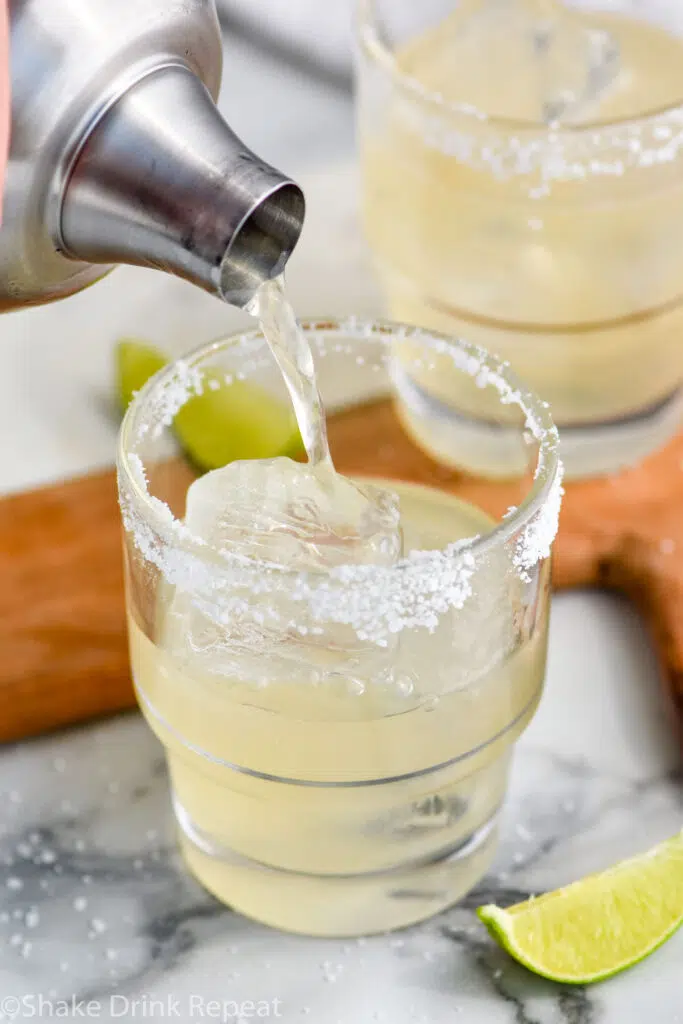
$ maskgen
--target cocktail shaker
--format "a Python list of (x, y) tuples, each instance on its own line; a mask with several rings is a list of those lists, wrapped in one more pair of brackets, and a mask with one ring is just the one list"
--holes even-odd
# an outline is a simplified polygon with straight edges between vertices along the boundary
[(0, 238), (0, 310), (49, 301), (72, 294), (103, 276), (116, 263), (152, 266), (176, 274), (235, 305), (244, 306), (262, 281), (280, 272), (300, 235), (305, 203), (300, 187), (253, 154), (234, 134), (215, 106), (222, 69), (222, 42), (214, 0), (10, 0), (12, 129)]

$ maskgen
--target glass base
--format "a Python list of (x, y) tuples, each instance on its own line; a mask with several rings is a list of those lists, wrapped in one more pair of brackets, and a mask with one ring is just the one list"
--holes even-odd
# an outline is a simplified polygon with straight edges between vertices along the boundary
[(278, 869), (243, 856), (223, 846), (218, 846), (197, 828), (176, 800), (174, 806), (180, 830), (180, 847), (185, 862), (191, 872), (206, 889), (237, 912), (274, 928), (303, 935), (335, 938), (364, 936), (406, 927), (429, 918), (457, 902), (478, 883), (490, 866), (497, 847), (498, 813), (454, 848), (442, 851), (428, 861), (416, 862), (392, 870), (353, 875), (313, 875)]
[[(475, 419), (427, 393), (406, 374), (395, 370), (393, 376), (399, 398), (397, 411), (403, 425), (419, 446), (443, 465), (491, 479), (507, 479), (519, 476), (522, 471), (519, 429)], [(678, 390), (665, 399), (633, 415), (606, 422), (563, 426), (558, 423), (566, 479), (589, 478), (617, 472), (635, 465), (662, 447), (678, 433), (683, 422), (683, 391)]]

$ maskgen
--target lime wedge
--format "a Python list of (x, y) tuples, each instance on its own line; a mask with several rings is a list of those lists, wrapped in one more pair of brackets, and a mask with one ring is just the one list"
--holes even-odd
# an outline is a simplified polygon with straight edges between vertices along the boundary
[[(305, 451), (293, 411), (256, 383), (236, 380), (228, 384), (216, 374), (206, 373), (203, 392), (189, 399), (174, 419), (174, 429), (180, 443), (199, 469), (206, 470), (217, 468), (237, 459), (255, 459), (285, 456), (298, 460), (305, 458)], [(127, 338), (119, 341), (116, 350), (117, 393), (121, 407), (125, 410), (134, 395), (169, 359), (153, 346), (135, 339)]]
[(295, 459), (303, 457), (305, 453), (293, 411), (287, 405), (253, 382), (237, 381), (227, 384), (216, 377), (209, 376), (202, 393), (189, 399), (176, 416), (174, 423), (175, 432), (184, 449), (199, 468), (206, 470), (218, 468), (236, 459), (258, 459), (285, 456)]
[(126, 410), (135, 393), (143, 387), (147, 380), (166, 364), (168, 360), (164, 354), (154, 347), (144, 342), (131, 338), (124, 338), (118, 342), (115, 352), (116, 385), (118, 400), (122, 411)]
[(505, 909), (492, 905), (481, 906), (477, 912), (493, 937), (520, 963), (533, 972), (554, 981), (573, 984), (587, 984), (605, 979), (639, 962), (665, 942), (683, 922), (683, 836), (682, 832), (648, 852), (558, 890)]

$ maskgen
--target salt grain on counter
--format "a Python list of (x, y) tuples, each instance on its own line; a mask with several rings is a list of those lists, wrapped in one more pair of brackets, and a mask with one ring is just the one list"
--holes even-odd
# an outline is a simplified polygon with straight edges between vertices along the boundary
[(6, 881), (6, 886), (9, 890), (14, 891), (18, 891), (22, 889), (24, 885), (23, 881), (19, 878), (15, 876), (10, 876)]
[(26, 913), (25, 920), (25, 924), (27, 928), (32, 929), (37, 927), (40, 921), (40, 915), (37, 909), (32, 908)]
[(76, 897), (73, 902), (73, 908), (78, 912), (84, 912), (88, 905), (88, 900), (84, 897)]

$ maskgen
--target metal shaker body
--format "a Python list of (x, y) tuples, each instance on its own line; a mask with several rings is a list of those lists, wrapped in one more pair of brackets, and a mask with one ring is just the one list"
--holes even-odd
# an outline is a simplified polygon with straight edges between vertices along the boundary
[(116, 262), (155, 266), (180, 275), (235, 304), (245, 305), (261, 279), (279, 271), (297, 240), (303, 217), (303, 198), (297, 186), (253, 155), (231, 131), (215, 107), (222, 70), (222, 42), (214, 0), (10, 0), (12, 127), (0, 240), (0, 309), (50, 301), (78, 291), (99, 278)]

